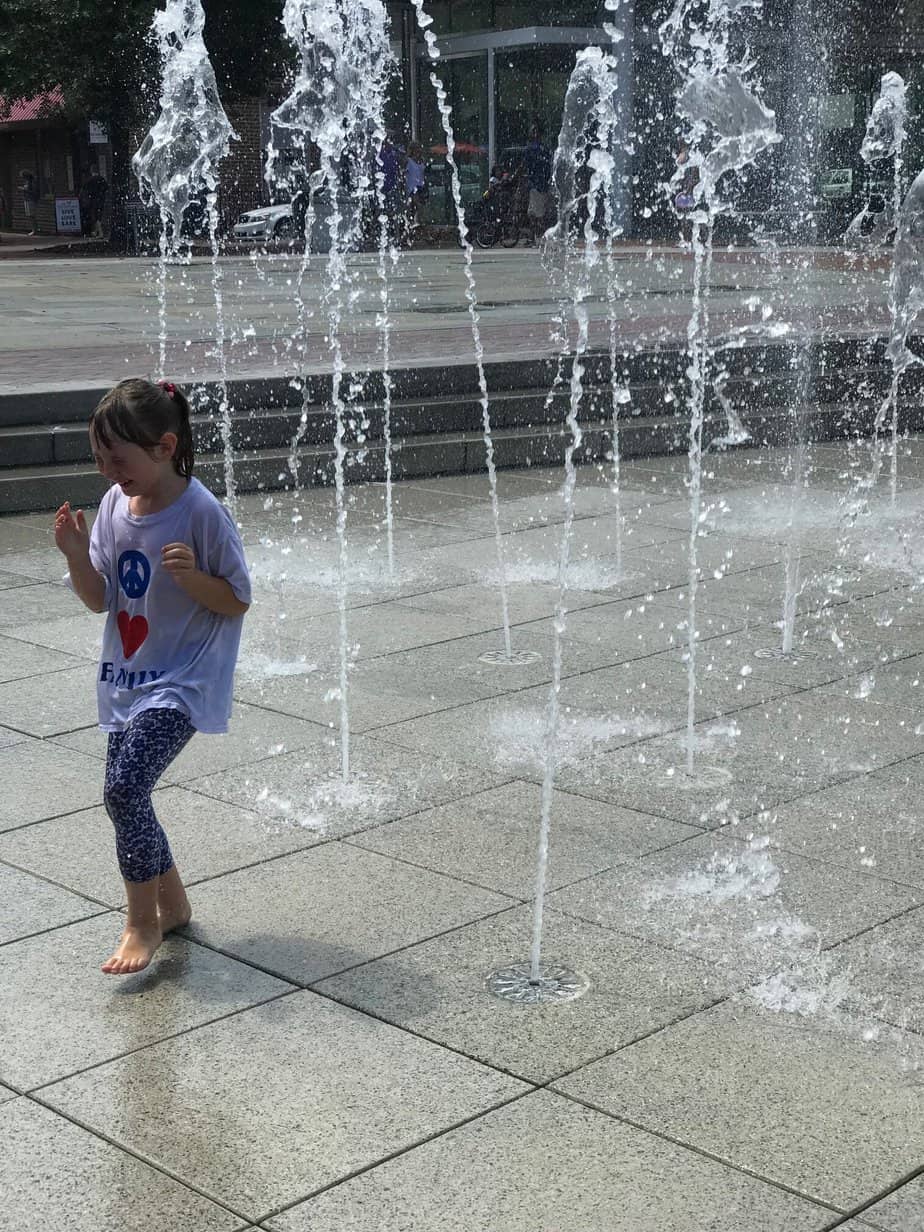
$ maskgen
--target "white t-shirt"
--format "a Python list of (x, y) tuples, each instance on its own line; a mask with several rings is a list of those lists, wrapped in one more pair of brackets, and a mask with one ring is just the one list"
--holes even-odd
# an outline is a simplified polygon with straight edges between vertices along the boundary
[(243, 618), (215, 614), (187, 595), (161, 564), (161, 548), (177, 541), (192, 546), (199, 570), (226, 579), (239, 600), (251, 603), (250, 579), (240, 539), (230, 514), (195, 477), (184, 493), (164, 510), (141, 517), (129, 513), (129, 497), (115, 484), (104, 496), (91, 534), (90, 555), (93, 566), (105, 577), (108, 609), (97, 686), (100, 727), (106, 732), (121, 731), (138, 713), (151, 708), (174, 708), (185, 712), (196, 730), (207, 733), (226, 732), (231, 709), (233, 675), (239, 649)]

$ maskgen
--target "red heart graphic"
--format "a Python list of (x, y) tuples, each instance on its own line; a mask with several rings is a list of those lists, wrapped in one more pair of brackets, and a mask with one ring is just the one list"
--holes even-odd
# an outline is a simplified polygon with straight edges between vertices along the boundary
[(140, 647), (146, 639), (149, 629), (148, 623), (145, 617), (140, 614), (130, 618), (127, 611), (118, 611), (117, 623), (122, 642), (124, 655), (126, 659), (131, 657)]

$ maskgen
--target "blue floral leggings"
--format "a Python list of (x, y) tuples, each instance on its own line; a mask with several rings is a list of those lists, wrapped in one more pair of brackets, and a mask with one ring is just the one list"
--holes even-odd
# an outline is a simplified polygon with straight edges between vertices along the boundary
[(185, 713), (172, 707), (143, 710), (120, 732), (109, 732), (104, 793), (105, 807), (115, 827), (117, 859), (123, 878), (128, 881), (143, 882), (168, 872), (173, 865), (173, 859), (166, 836), (154, 813), (151, 794), (158, 779), (196, 732)]

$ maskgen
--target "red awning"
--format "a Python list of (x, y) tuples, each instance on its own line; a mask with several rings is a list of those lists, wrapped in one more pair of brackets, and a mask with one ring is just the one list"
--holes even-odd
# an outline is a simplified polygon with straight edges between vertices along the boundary
[(0, 125), (30, 122), (47, 118), (63, 106), (64, 99), (59, 87), (49, 92), (38, 95), (30, 99), (15, 100), (11, 103), (0, 97)]

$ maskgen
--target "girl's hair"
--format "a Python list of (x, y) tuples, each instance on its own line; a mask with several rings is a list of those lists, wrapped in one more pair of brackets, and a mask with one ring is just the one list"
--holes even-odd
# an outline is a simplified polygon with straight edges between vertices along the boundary
[(194, 452), (189, 403), (180, 389), (170, 383), (154, 384), (143, 379), (131, 378), (119, 382), (97, 405), (90, 418), (90, 428), (99, 442), (110, 449), (114, 438), (150, 450), (158, 444), (165, 433), (174, 433), (177, 437), (177, 446), (172, 460), (176, 472), (187, 479), (191, 476), (194, 464)]

